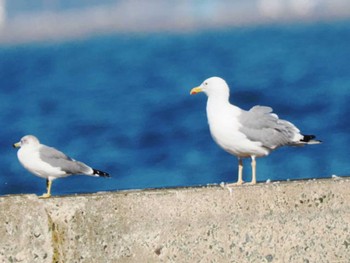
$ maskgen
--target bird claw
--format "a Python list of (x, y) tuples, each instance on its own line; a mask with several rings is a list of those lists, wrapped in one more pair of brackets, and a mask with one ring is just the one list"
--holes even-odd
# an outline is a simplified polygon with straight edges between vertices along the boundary
[(51, 197), (51, 194), (46, 193), (41, 196), (39, 196), (39, 199), (46, 199)]
[(229, 192), (231, 197), (233, 193), (233, 189), (234, 187), (242, 185), (245, 182), (241, 181), (237, 181), (239, 182), (233, 183), (228, 184), (222, 183), (219, 185), (224, 189), (226, 188)]
[(240, 186), (244, 184), (244, 183), (243, 179), (242, 181), (238, 181), (235, 183), (226, 184), (225, 187), (231, 187)]

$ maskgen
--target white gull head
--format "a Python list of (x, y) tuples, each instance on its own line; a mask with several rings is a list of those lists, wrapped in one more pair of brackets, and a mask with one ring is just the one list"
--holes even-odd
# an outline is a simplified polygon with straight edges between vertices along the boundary
[(230, 91), (228, 86), (225, 80), (219, 77), (212, 77), (207, 79), (198, 87), (194, 88), (191, 90), (191, 94), (196, 94), (200, 92), (204, 92), (208, 97), (218, 97), (228, 99), (229, 97)]
[(40, 145), (38, 138), (32, 135), (27, 135), (23, 137), (22, 136), (21, 140), (13, 145), (15, 148), (24, 147), (31, 147), (35, 146)]

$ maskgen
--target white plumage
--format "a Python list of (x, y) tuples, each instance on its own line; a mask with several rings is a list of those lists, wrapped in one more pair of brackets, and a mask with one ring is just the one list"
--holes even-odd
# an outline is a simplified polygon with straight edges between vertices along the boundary
[(255, 106), (248, 111), (243, 110), (229, 102), (230, 91), (226, 81), (218, 77), (211, 77), (203, 82), (200, 86), (192, 89), (190, 94), (195, 94), (203, 91), (208, 97), (206, 109), (210, 132), (215, 142), (226, 151), (237, 157), (239, 161), (238, 172), (238, 181), (235, 185), (239, 185), (243, 183), (242, 174), (243, 167), (242, 158), (250, 157), (252, 160), (252, 179), (251, 184), (256, 184), (256, 163), (255, 158), (266, 156), (272, 151), (282, 146), (301, 146), (307, 144), (315, 144), (321, 142), (313, 139), (316, 137), (312, 135), (302, 135), (297, 127), (287, 121), (279, 119), (277, 115), (272, 112), (272, 108), (263, 106)]
[(81, 162), (75, 160), (54, 148), (41, 144), (35, 136), (31, 135), (27, 135), (22, 138), (20, 142), (14, 144), (13, 147), (20, 148), (17, 153), (18, 158), (23, 167), (35, 175), (47, 179), (47, 193), (42, 196), (43, 199), (51, 196), (51, 186), (53, 180), (75, 174), (82, 174), (92, 176), (96, 176), (109, 177), (109, 174), (92, 168)]

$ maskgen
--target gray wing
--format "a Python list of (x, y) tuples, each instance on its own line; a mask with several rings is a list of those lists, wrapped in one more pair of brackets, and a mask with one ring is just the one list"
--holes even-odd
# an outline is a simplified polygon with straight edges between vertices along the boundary
[(91, 174), (92, 171), (90, 167), (85, 164), (81, 162), (76, 161), (63, 153), (52, 147), (49, 147), (43, 144), (39, 150), (40, 159), (54, 167), (58, 167), (59, 168), (67, 174)]
[(277, 115), (272, 112), (272, 108), (263, 106), (255, 106), (248, 111), (242, 111), (242, 113), (239, 117), (239, 121), (242, 126), (239, 130), (246, 135), (249, 140), (261, 142), (263, 146), (272, 149), (276, 148), (283, 145), (294, 144), (293, 138), (300, 132), (293, 124), (287, 121), (279, 119)]

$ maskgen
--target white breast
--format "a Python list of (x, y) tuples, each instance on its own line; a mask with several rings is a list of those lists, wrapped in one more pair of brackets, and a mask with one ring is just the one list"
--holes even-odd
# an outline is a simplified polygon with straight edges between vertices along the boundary
[(238, 157), (263, 156), (267, 155), (269, 152), (265, 148), (261, 147), (261, 143), (248, 140), (246, 136), (241, 132), (239, 131), (240, 125), (238, 121), (238, 117), (242, 111), (239, 108), (229, 104), (210, 103), (210, 100), (208, 100), (207, 109), (207, 116), (211, 134), (215, 142), (222, 148), (226, 151)]
[(57, 177), (61, 177), (66, 174), (60, 168), (56, 167), (54, 167), (45, 162), (44, 162), (40, 159), (38, 151), (34, 151), (30, 148), (24, 147), (22, 147), (18, 150), (17, 155), (19, 160), (22, 165), (29, 171), (35, 175), (44, 178), (52, 177), (53, 178)]

